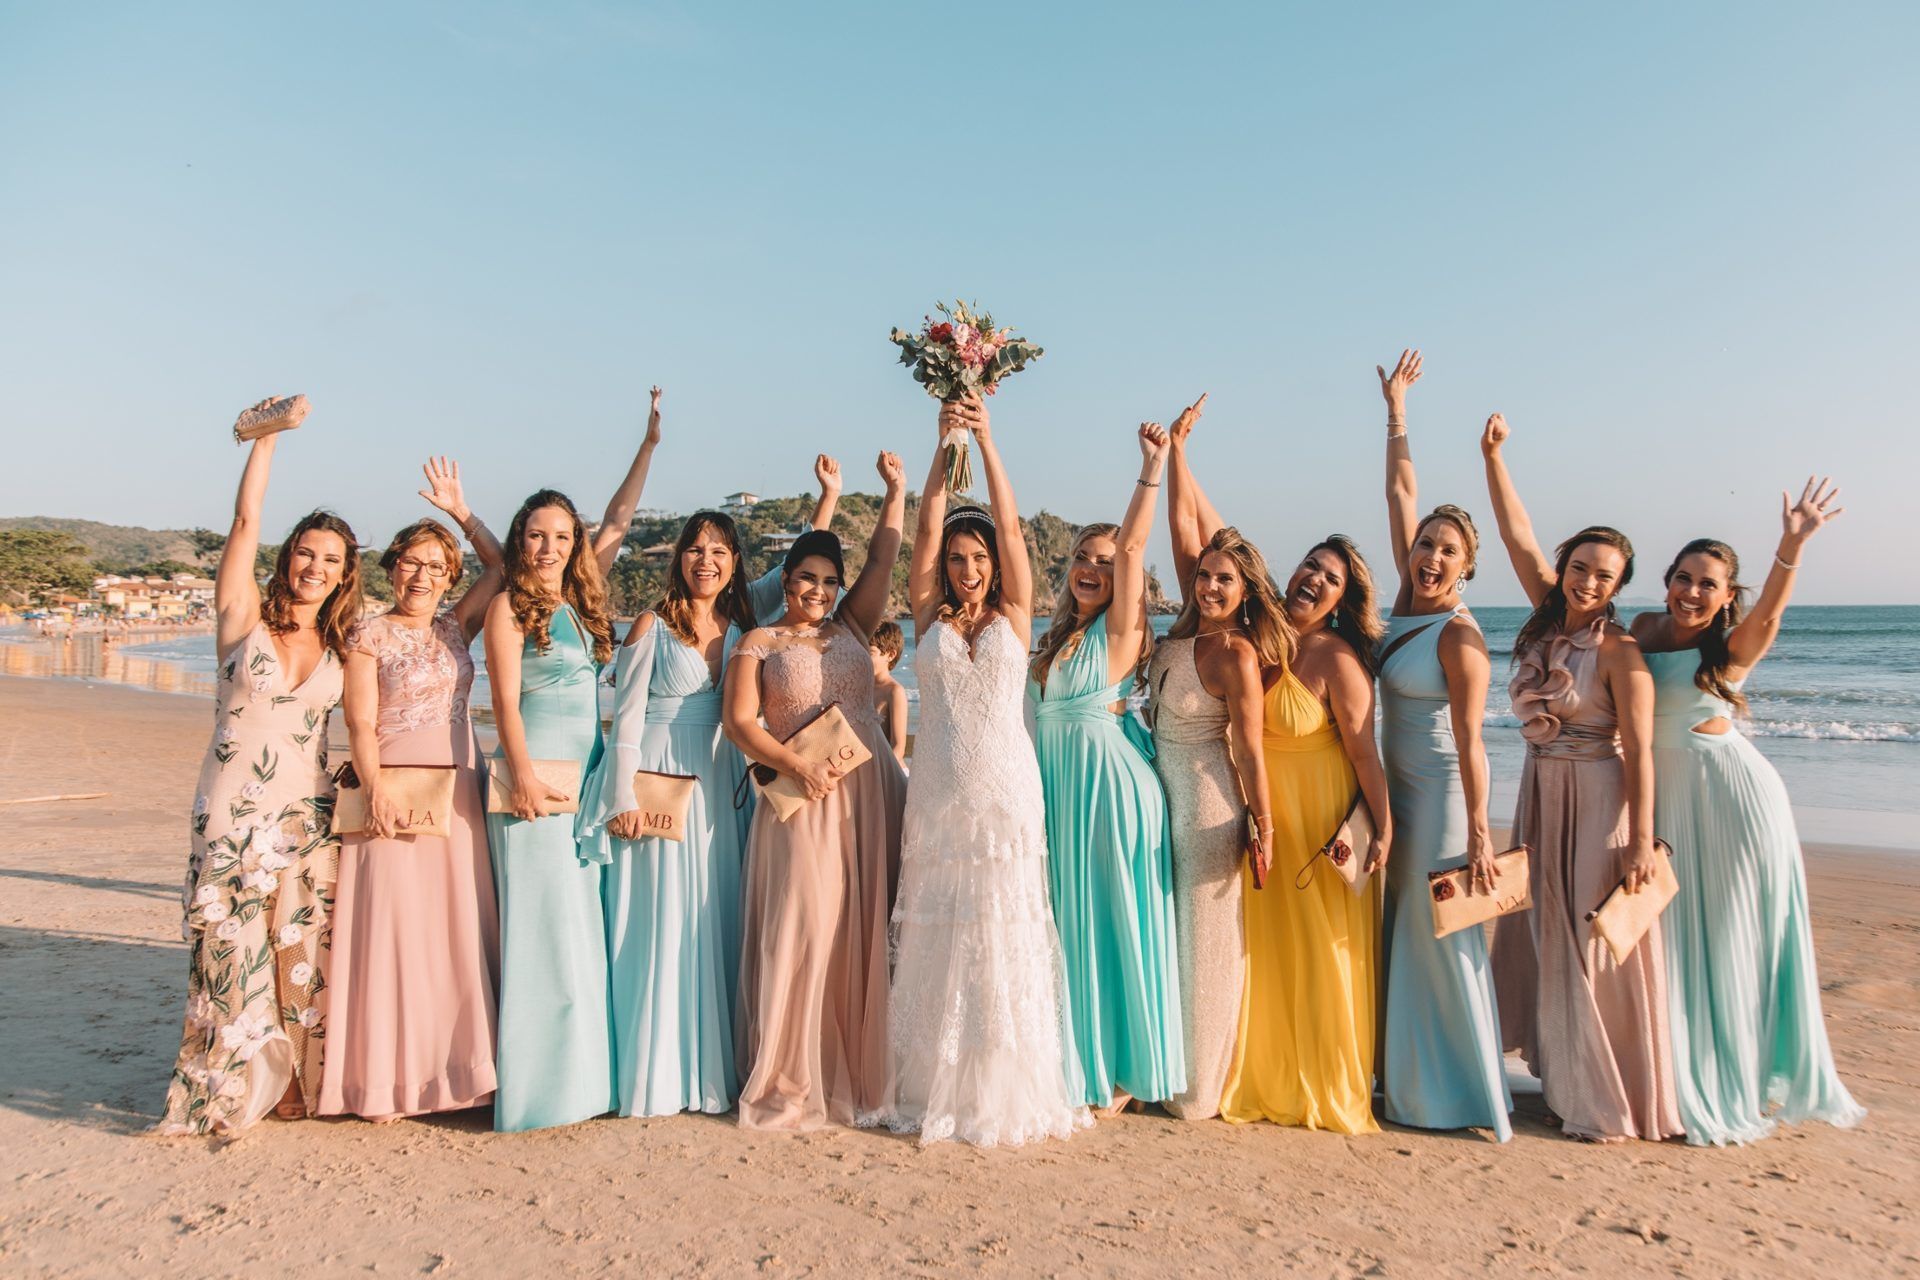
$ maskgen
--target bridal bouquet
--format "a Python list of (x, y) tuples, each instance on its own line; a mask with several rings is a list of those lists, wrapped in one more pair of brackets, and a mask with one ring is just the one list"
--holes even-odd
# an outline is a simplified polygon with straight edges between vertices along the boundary
[[(950, 306), (940, 302), (937, 309), (944, 318), (936, 323), (930, 315), (916, 334), (895, 327), (889, 337), (901, 350), (900, 363), (912, 366), (914, 379), (926, 387), (929, 394), (943, 401), (956, 400), (971, 392), (992, 396), (1000, 380), (1044, 354), (1042, 348), (1013, 334), (1012, 328), (996, 328), (991, 315), (958, 300)], [(944, 439), (948, 491), (958, 493), (970, 489), (972, 480), (966, 432), (951, 430)]]

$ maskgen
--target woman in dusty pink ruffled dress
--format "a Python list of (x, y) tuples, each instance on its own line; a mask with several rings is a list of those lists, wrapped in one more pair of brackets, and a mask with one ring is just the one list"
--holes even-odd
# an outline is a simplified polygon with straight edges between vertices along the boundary
[(1530, 848), (1533, 910), (1499, 918), (1492, 960), (1505, 1048), (1520, 1050), (1542, 1082), (1546, 1103), (1568, 1136), (1594, 1141), (1668, 1138), (1681, 1133), (1671, 1055), (1663, 939), (1657, 922), (1623, 962), (1615, 962), (1586, 919), (1619, 884), (1639, 892), (1654, 873), (1652, 725), (1654, 684), (1636, 643), (1615, 619), (1614, 600), (1633, 575), (1633, 545), (1615, 528), (1592, 526), (1561, 543), (1551, 561), (1540, 547), (1500, 453), (1510, 429), (1498, 413), (1489, 419), (1482, 441), (1490, 492), (1503, 541), (1534, 609), (1517, 636), (1510, 694), (1528, 746), (1512, 839)]

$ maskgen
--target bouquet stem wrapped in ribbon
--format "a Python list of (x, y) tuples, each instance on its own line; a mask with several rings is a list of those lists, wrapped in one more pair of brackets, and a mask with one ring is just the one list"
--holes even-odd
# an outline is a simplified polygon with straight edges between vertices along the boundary
[[(1014, 334), (1012, 328), (997, 328), (990, 313), (980, 312), (977, 305), (956, 301), (950, 306), (943, 302), (936, 307), (943, 320), (926, 317), (920, 331), (914, 334), (895, 327), (889, 337), (901, 350), (900, 362), (912, 367), (914, 379), (926, 387), (929, 394), (944, 402), (960, 399), (971, 393), (993, 396), (999, 381), (1042, 355), (1044, 349)], [(971, 488), (972, 476), (966, 432), (954, 429), (945, 436), (947, 491), (960, 494)]]

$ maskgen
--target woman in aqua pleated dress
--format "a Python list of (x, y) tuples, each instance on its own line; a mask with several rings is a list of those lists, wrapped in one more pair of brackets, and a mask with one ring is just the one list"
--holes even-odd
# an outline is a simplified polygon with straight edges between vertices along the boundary
[(1667, 571), (1667, 611), (1639, 615), (1633, 628), (1654, 679), (1655, 827), (1671, 848), (1679, 893), (1663, 914), (1673, 1058), (1680, 1116), (1690, 1144), (1744, 1144), (1767, 1136), (1778, 1122), (1813, 1120), (1851, 1127), (1865, 1116), (1838, 1077), (1824, 1024), (1800, 846), (1789, 800), (1778, 773), (1736, 726), (1746, 707), (1739, 688), (1776, 637), (1807, 541), (1838, 509), (1829, 510), (1836, 492), (1810, 480), (1797, 504), (1783, 496), (1783, 535), (1754, 611), (1744, 617), (1738, 558), (1727, 544), (1706, 538), (1687, 543)]
[(1484, 638), (1460, 597), (1466, 581), (1474, 577), (1479, 535), (1469, 514), (1446, 504), (1417, 519), (1417, 481), (1407, 441), (1405, 395), (1420, 373), (1419, 352), (1409, 352), (1381, 379), (1388, 406), (1387, 441), (1388, 509), (1399, 587), (1379, 652), (1383, 750), (1394, 822), (1394, 837), (1387, 870), (1381, 940), (1384, 1005), (1381, 1078), (1385, 1117), (1393, 1123), (1427, 1129), (1484, 1128), (1502, 1143), (1511, 1137), (1511, 1094), (1506, 1083), (1492, 971), (1484, 931), (1475, 927), (1435, 939), (1428, 888), (1430, 872), (1470, 866), (1480, 887), (1491, 881), (1493, 853), (1488, 813), (1489, 770), (1481, 734), (1491, 666)]
[(590, 776), (603, 750), (596, 689), (600, 667), (613, 657), (613, 630), (604, 577), (623, 540), (659, 438), (659, 390), (655, 388), (646, 438), (592, 538), (570, 500), (552, 489), (533, 493), (516, 513), (503, 548), (507, 588), (490, 604), (484, 629), (486, 658), (499, 744), (493, 760), (503, 761), (512, 781), (503, 812), (488, 814), (501, 940), (495, 1130), (518, 1131), (568, 1124), (604, 1114), (616, 1108), (601, 863), (582, 856), (569, 789), (539, 781), (531, 765), (536, 759), (573, 762), (582, 780)]
[(1144, 553), (1167, 449), (1167, 435), (1154, 423), (1139, 430), (1142, 467), (1122, 525), (1094, 524), (1079, 531), (1056, 602), (1054, 617), (1032, 663), (1028, 697), (1034, 714), (1036, 750), (1045, 793), (1048, 868), (1054, 920), (1063, 949), (1070, 1020), (1079, 1059), (1078, 1079), (1069, 1080), (1072, 1104), (1119, 1110), (1131, 1100), (1165, 1102), (1186, 1087), (1167, 800), (1151, 761), (1151, 740), (1124, 704), (1151, 642), (1145, 605)]

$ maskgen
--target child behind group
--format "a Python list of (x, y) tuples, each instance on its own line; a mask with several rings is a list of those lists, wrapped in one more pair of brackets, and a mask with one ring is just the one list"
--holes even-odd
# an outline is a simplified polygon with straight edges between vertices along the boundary
[(904, 764), (907, 757), (908, 701), (905, 688), (891, 677), (890, 671), (901, 659), (904, 649), (903, 631), (895, 621), (884, 621), (876, 627), (870, 640), (869, 651), (873, 661), (876, 704), (876, 712), (897, 758)]

